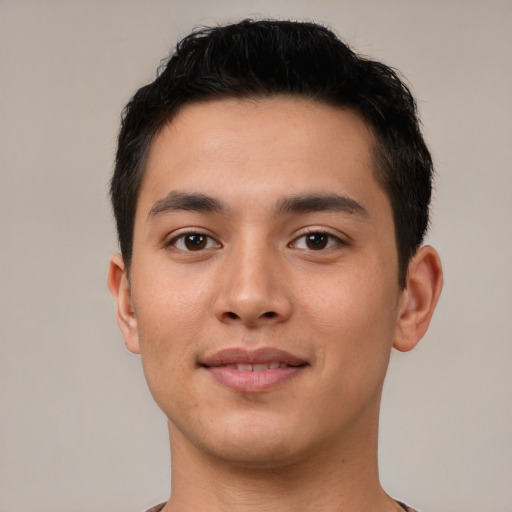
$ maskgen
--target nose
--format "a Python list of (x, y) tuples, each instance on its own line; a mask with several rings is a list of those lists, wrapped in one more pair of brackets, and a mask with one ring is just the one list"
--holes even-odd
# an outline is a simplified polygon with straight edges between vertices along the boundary
[(216, 318), (224, 323), (237, 323), (249, 328), (255, 328), (279, 324), (287, 320), (292, 312), (292, 304), (283, 266), (279, 255), (263, 244), (256, 244), (260, 246), (256, 249), (252, 243), (232, 250), (230, 256), (226, 257), (219, 278), (219, 287), (214, 306)]

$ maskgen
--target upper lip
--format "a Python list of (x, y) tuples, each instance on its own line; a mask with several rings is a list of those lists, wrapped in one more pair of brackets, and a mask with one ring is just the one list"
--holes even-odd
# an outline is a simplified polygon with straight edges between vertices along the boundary
[(228, 348), (217, 351), (201, 360), (202, 366), (213, 367), (235, 364), (259, 364), (275, 362), (284, 363), (291, 366), (300, 366), (308, 363), (304, 360), (284, 350), (273, 348), (262, 348), (251, 350), (240, 348)]

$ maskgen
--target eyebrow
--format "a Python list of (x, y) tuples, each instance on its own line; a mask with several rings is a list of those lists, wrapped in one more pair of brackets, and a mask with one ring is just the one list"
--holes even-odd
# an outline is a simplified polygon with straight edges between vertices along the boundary
[(189, 193), (178, 191), (172, 191), (163, 198), (155, 202), (148, 214), (148, 219), (163, 213), (182, 210), (189, 211), (220, 213), (226, 210), (222, 202), (215, 198), (201, 193)]
[[(346, 196), (330, 193), (314, 193), (285, 197), (278, 201), (276, 209), (277, 213), (281, 215), (292, 213), (305, 213), (327, 211), (334, 211), (357, 215), (364, 218), (368, 218), (368, 212), (360, 203)], [(175, 211), (195, 211), (209, 213), (224, 213), (228, 208), (218, 199), (202, 193), (190, 193), (179, 191), (172, 191), (163, 198), (155, 202), (148, 214), (148, 219), (164, 213)]]
[(330, 193), (313, 193), (315, 194), (297, 195), (287, 197), (279, 201), (277, 209), (280, 214), (293, 213), (304, 213), (326, 211), (333, 211), (342, 212), (350, 214), (356, 214), (361, 217), (366, 218), (369, 216), (367, 210), (358, 202), (346, 196)]

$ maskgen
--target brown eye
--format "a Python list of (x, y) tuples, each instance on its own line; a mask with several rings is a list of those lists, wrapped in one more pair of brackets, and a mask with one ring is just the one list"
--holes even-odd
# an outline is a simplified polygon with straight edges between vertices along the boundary
[(311, 233), (305, 236), (305, 242), (308, 249), (315, 250), (319, 250), (323, 249), (327, 246), (330, 236), (325, 233)]
[(191, 251), (200, 250), (205, 248), (207, 243), (207, 236), (200, 234), (189, 234), (184, 237), (184, 244), (187, 249)]
[(170, 245), (182, 251), (191, 252), (195, 251), (195, 252), (207, 249), (216, 248), (220, 247), (220, 244), (211, 237), (202, 233), (189, 232), (176, 237), (170, 242)]
[(292, 242), (290, 246), (297, 249), (313, 251), (320, 251), (338, 246), (346, 245), (340, 238), (328, 232), (320, 231), (312, 231), (299, 237)]

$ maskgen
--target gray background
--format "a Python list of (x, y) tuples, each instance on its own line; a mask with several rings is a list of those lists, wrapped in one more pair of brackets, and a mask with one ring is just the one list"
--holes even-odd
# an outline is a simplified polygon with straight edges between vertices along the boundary
[(177, 40), (199, 24), (210, 24), (252, 15), (303, 18), (326, 22), (354, 47), (400, 69), (413, 85), (439, 175), (429, 242), (438, 247), (444, 262), (447, 283), (430, 331), (414, 353), (394, 354), (385, 391), (380, 452), (382, 481), (389, 492), (429, 512), (510, 512), (512, 472), (512, 205), (512, 103), (512, 3), (508, 1), (312, 1), (163, 1), (76, 1), (0, 0), (0, 170), (1, 318), (0, 391), (2, 418), (0, 429), (0, 512), (137, 511), (166, 498), (169, 476), (166, 422), (146, 389), (138, 358), (126, 352), (114, 321), (113, 306), (105, 285), (108, 255), (117, 248), (107, 197), (120, 110), (136, 88), (153, 78), (156, 66)]

